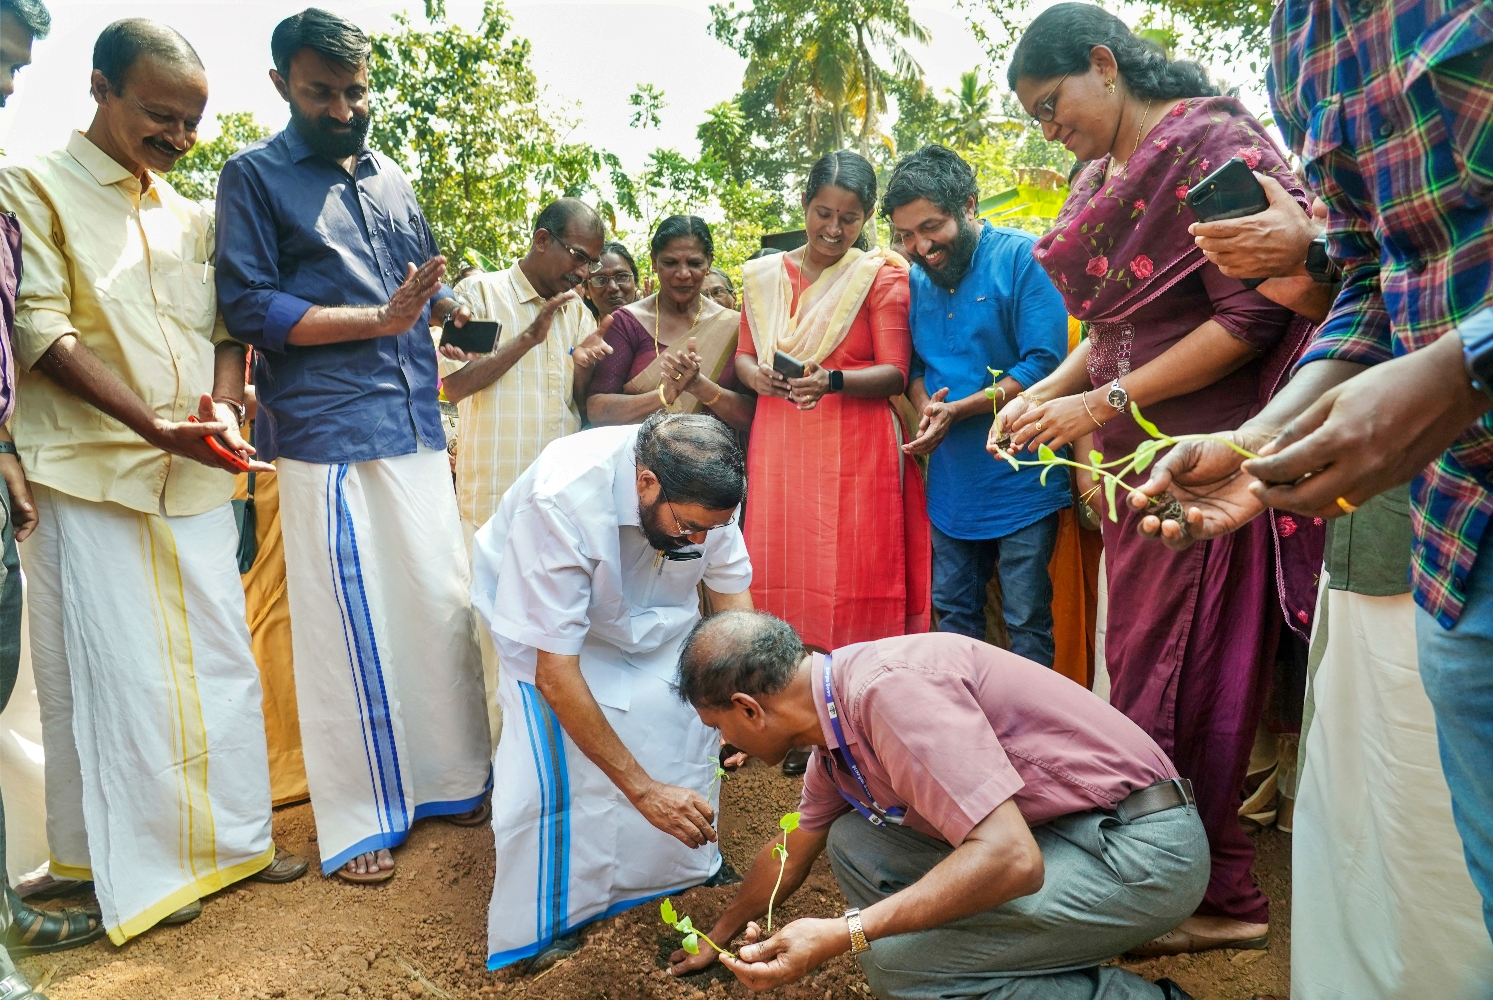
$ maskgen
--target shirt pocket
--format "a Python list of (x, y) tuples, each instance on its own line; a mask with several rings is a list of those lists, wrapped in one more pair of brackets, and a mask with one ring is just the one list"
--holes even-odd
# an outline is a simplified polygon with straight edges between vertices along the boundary
[[(1440, 121), (1457, 162), (1457, 167), (1467, 193), (1486, 204), (1493, 203), (1493, 8), (1480, 2), (1420, 36), (1407, 70), (1406, 90), (1413, 93), (1414, 85), (1424, 76), (1434, 94)], [(1428, 146), (1440, 138), (1434, 117), (1428, 125)]]
[(217, 311), (215, 273), (215, 267), (209, 263), (185, 261), (180, 266), (178, 289), (171, 307), (186, 332), (201, 336), (205, 339), (211, 339)]

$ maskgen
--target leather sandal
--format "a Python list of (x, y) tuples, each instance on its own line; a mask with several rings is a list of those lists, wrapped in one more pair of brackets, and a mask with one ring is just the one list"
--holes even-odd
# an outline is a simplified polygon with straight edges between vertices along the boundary
[(397, 862), (395, 868), (381, 869), (376, 872), (369, 872), (361, 873), (347, 870), (345, 861), (335, 872), (336, 876), (349, 883), (363, 885), (375, 884), (385, 882), (391, 879), (397, 870)]
[(447, 822), (462, 827), (476, 827), (485, 825), (489, 823), (492, 815), (491, 802), (490, 798), (486, 798), (478, 807), (464, 813), (442, 816)]
[(93, 890), (93, 881), (87, 880), (61, 878), (48, 874), (20, 883), (14, 887), (18, 897), (23, 900), (31, 899), (46, 900), (81, 894)]
[(201, 900), (195, 900), (158, 921), (158, 926), (176, 926), (188, 923), (200, 916), (203, 911)]
[(0, 979), (0, 1000), (48, 1000), (43, 994), (34, 992), (29, 982), (20, 972), (16, 971)]
[(246, 880), (272, 884), (282, 884), (292, 882), (303, 876), (309, 868), (308, 862), (289, 852), (277, 847), (274, 859), (269, 865), (252, 875)]
[(10, 903), (12, 922), (5, 939), (5, 947), (13, 958), (61, 951), (83, 946), (103, 936), (106, 930), (102, 922), (101, 912), (95, 908), (82, 909), (72, 908), (54, 911), (40, 910), (21, 902), (11, 893)]

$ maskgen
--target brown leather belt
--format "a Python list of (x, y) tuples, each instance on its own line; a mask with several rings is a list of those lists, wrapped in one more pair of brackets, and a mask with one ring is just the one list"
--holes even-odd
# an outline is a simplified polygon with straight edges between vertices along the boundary
[(1165, 780), (1133, 792), (1115, 806), (1115, 810), (1122, 823), (1129, 823), (1149, 815), (1170, 809), (1195, 803), (1191, 782), (1184, 778)]

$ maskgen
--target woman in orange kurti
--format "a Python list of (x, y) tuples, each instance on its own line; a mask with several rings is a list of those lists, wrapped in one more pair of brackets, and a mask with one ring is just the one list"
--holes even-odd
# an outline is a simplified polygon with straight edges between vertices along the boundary
[[(919, 467), (900, 447), (909, 435), (890, 401), (904, 392), (911, 354), (906, 264), (886, 250), (866, 252), (853, 247), (876, 203), (876, 179), (870, 164), (854, 153), (841, 151), (822, 158), (812, 170), (803, 200), (808, 240), (801, 249), (748, 262), (743, 269), (743, 317), (736, 364), (739, 378), (759, 394), (749, 445), (745, 535), (753, 567), (752, 595), (755, 606), (789, 621), (808, 644), (828, 650), (851, 643), (928, 630), (932, 546)], [(772, 368), (778, 350), (805, 364), (804, 377), (789, 379)]]

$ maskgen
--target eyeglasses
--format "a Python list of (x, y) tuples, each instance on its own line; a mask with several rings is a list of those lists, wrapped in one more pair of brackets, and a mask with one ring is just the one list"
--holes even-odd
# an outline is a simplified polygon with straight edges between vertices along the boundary
[(667, 536), (674, 539), (687, 539), (690, 535), (697, 534), (728, 527), (734, 524), (736, 519), (734, 515), (724, 523), (703, 527), (686, 527), (679, 519), (670, 499), (664, 491), (660, 482), (660, 494), (669, 510), (678, 533)]
[(552, 238), (564, 248), (576, 263), (586, 265), (589, 271), (593, 274), (601, 269), (602, 263), (599, 258), (593, 258), (568, 244), (558, 235), (547, 230)]
[(629, 270), (618, 274), (607, 275), (597, 274), (588, 279), (589, 286), (598, 291), (604, 290), (610, 284), (616, 284), (619, 289), (624, 289), (635, 285), (635, 280)]
[(1063, 76), (1045, 98), (1033, 107), (1032, 117), (1039, 126), (1044, 123), (1050, 123), (1055, 119), (1057, 91), (1065, 80), (1071, 75), (1071, 71)]

